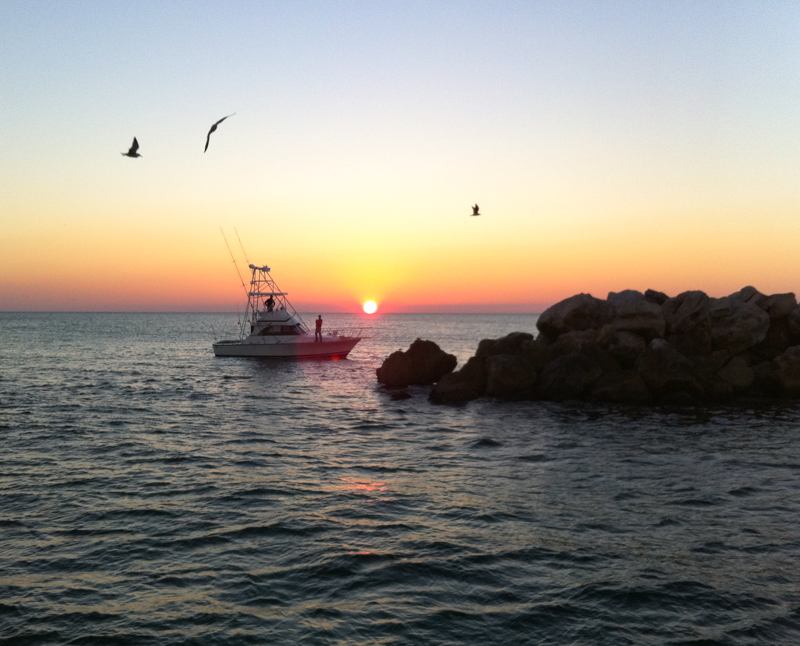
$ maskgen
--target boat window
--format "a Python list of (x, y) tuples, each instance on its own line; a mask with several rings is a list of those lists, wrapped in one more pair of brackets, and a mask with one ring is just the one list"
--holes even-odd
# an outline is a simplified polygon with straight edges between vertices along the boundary
[(283, 335), (295, 335), (300, 334), (299, 326), (295, 325), (271, 325), (269, 326), (265, 326), (258, 334), (262, 336)]

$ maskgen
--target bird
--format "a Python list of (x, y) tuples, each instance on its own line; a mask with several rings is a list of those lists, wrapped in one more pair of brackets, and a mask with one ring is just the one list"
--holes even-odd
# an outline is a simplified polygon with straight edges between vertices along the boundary
[(479, 207), (477, 203), (473, 206), (472, 205), (473, 213), (472, 212), (471, 216), (478, 216), (482, 215), (479, 212)]
[(126, 152), (120, 153), (124, 156), (127, 156), (132, 158), (141, 157), (141, 155), (137, 152), (139, 147), (138, 141), (134, 136), (130, 149)]
[(237, 113), (233, 113), (222, 118), (213, 124), (208, 132), (204, 152), (206, 152), (209, 145), (210, 139), (210, 135), (216, 130), (218, 125), (223, 121)]

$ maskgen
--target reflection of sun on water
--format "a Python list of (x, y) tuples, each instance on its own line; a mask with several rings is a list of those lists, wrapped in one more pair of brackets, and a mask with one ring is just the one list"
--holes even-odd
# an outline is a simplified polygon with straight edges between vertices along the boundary
[(373, 301), (368, 301), (364, 303), (363, 308), (364, 312), (368, 314), (374, 314), (377, 310), (377, 304)]
[[(383, 482), (375, 482), (368, 480), (359, 479), (344, 477), (339, 478), (344, 484), (337, 486), (341, 490), (370, 495), (379, 492), (386, 492), (388, 488), (387, 483)], [(387, 502), (391, 499), (387, 497), (380, 497), (376, 498), (366, 498), (366, 502), (370, 503), (377, 502)]]

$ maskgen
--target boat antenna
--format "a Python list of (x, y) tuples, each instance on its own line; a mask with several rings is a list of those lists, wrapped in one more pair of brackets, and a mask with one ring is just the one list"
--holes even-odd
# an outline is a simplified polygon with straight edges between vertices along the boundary
[(237, 231), (235, 227), (234, 226), (234, 230), (239, 241), (243, 254), (248, 265), (250, 264), (242, 243)]
[(241, 274), (239, 270), (238, 265), (228, 243), (222, 227), (220, 229), (233, 262), (240, 280), (242, 287), (249, 299), (249, 293), (242, 278)]

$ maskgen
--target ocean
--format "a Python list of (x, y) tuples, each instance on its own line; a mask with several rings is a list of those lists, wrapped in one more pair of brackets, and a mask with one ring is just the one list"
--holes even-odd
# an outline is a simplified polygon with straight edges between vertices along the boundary
[(503, 403), (484, 398), (459, 408), (431, 405), (425, 387), (411, 387), (412, 399), (394, 402), (377, 385), (375, 369), (393, 350), (404, 349), (417, 337), (435, 341), (463, 364), (482, 339), (535, 329), (536, 315), (324, 315), (326, 329), (366, 325), (371, 331), (346, 360), (297, 362), (213, 357), (211, 341), (235, 336), (236, 314), (0, 313), (0, 645), (233, 645), (258, 644), (365, 645), (749, 645), (800, 644), (800, 403), (746, 404), (688, 410), (538, 402)]

